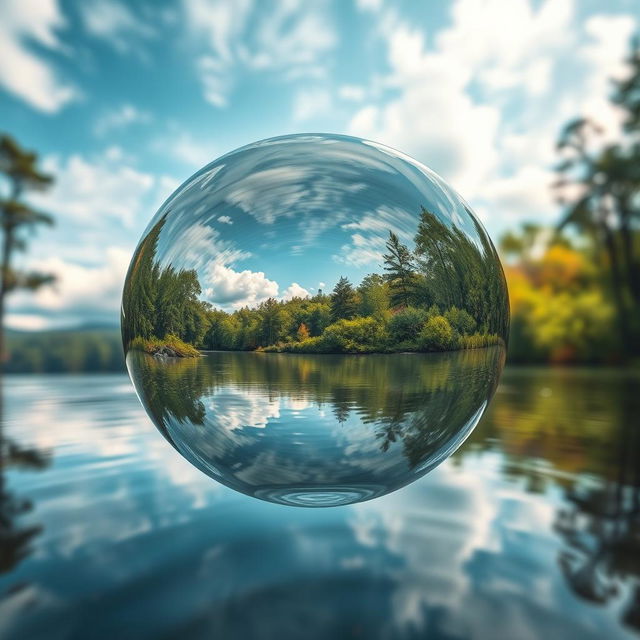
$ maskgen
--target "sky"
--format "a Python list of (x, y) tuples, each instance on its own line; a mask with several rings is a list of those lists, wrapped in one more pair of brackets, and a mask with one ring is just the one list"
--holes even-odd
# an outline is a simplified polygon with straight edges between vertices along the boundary
[[(269, 297), (284, 299), (313, 296), (317, 291), (330, 291), (341, 277), (347, 277), (357, 287), (369, 273), (383, 274), (390, 231), (412, 251), (415, 247), (422, 206), (447, 227), (454, 227), (477, 248), (479, 260), (494, 260), (486, 235), (458, 194), (426, 167), (388, 146), (358, 138), (333, 134), (296, 134), (272, 138), (242, 147), (207, 165), (181, 186), (157, 211), (141, 243), (141, 255), (150, 256), (162, 268), (195, 271), (201, 288), (200, 298), (228, 312), (258, 305)], [(445, 249), (445, 258), (457, 259)], [(134, 281), (131, 290), (139, 290)]]
[[(10, 133), (24, 146), (39, 151), (44, 168), (57, 177), (50, 192), (30, 197), (33, 204), (56, 215), (56, 228), (39, 230), (20, 263), (58, 275), (56, 287), (10, 297), (7, 326), (23, 330), (88, 323), (116, 323), (124, 275), (137, 240), (158, 208), (175, 189), (201, 167), (237, 147), (272, 136), (301, 132), (327, 132), (359, 136), (397, 148), (433, 169), (471, 204), (494, 240), (505, 230), (527, 220), (553, 224), (559, 213), (549, 188), (557, 158), (554, 145), (562, 125), (575, 116), (591, 116), (603, 126), (605, 138), (616, 136), (621, 116), (607, 101), (611, 79), (625, 74), (624, 58), (630, 38), (640, 23), (640, 8), (635, 0), (612, 0), (606, 3), (587, 0), (455, 0), (448, 2), (320, 1), (194, 0), (181, 2), (102, 0), (6, 0), (0, 4), (0, 130)], [(275, 281), (281, 297), (291, 283)]]

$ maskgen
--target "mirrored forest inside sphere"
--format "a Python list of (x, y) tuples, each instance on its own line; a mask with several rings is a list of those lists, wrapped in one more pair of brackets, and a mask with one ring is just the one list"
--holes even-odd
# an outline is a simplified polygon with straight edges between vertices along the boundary
[(125, 283), (122, 306), (122, 335), (130, 374), (149, 416), (172, 445), (198, 468), (223, 483), (255, 497), (291, 505), (328, 506), (351, 503), (382, 495), (418, 478), (453, 452), (476, 425), (496, 386), (503, 365), (509, 321), (507, 292), (501, 265), (489, 237), (465, 201), (438, 176), (404, 154), (371, 142), (342, 135), (292, 135), (255, 143), (220, 158), (193, 175), (159, 209), (136, 248)]

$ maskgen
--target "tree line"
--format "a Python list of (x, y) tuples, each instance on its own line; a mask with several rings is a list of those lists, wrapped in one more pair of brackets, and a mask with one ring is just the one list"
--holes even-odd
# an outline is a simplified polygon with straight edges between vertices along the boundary
[(423, 206), (415, 239), (415, 248), (412, 252), (393, 231), (389, 231), (384, 257), (384, 273), (369, 273), (357, 286), (342, 276), (330, 294), (319, 291), (315, 296), (284, 301), (269, 298), (253, 308), (245, 307), (228, 314), (199, 299), (201, 288), (195, 271), (160, 265), (155, 258), (158, 240), (165, 219), (160, 219), (141, 244), (134, 255), (123, 298), (123, 336), (125, 344), (154, 353), (169, 341), (179, 355), (194, 355), (186, 346), (207, 350), (255, 350), (346, 353), (412, 351), (439, 351), (486, 346), (502, 342), (508, 331), (507, 300), (504, 279), (495, 251), (481, 228), (477, 226), (479, 246), (460, 229), (447, 225)]

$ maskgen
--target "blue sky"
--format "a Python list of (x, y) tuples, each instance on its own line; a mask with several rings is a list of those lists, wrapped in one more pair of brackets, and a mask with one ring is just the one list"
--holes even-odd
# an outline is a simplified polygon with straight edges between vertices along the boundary
[[(362, 136), (402, 150), (437, 171), (471, 204), (493, 237), (524, 220), (553, 221), (558, 214), (548, 189), (555, 157), (553, 146), (562, 123), (577, 115), (591, 115), (605, 127), (605, 137), (615, 136), (621, 118), (606, 101), (610, 78), (624, 73), (623, 59), (631, 33), (638, 28), (640, 10), (633, 0), (605, 2), (558, 0), (456, 0), (450, 3), (357, 1), (309, 2), (208, 1), (160, 2), (9, 0), (0, 4), (0, 128), (41, 153), (45, 167), (57, 175), (56, 187), (33, 201), (56, 215), (56, 229), (40, 231), (22, 261), (30, 266), (55, 272), (60, 280), (54, 289), (12, 296), (8, 326), (33, 329), (89, 321), (115, 321), (124, 272), (139, 236), (163, 200), (198, 168), (236, 147), (271, 136), (306, 131), (324, 131)], [(291, 283), (277, 282), (280, 295)]]

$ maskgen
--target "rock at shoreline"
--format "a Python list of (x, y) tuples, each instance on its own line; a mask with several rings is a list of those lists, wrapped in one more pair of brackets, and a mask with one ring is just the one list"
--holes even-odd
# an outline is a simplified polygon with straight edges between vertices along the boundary
[(153, 354), (156, 358), (179, 357), (181, 356), (175, 350), (170, 347), (165, 345), (163, 346), (157, 351)]

